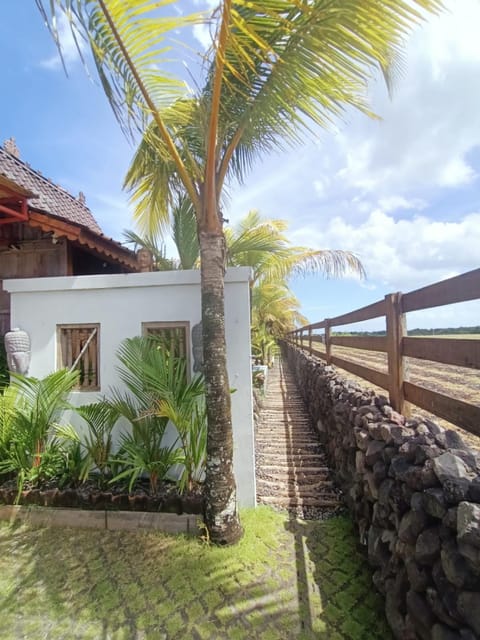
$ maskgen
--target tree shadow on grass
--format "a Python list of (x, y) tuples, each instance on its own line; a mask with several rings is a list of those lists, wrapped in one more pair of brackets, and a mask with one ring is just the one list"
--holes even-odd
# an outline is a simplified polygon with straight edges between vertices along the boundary
[(348, 515), (338, 515), (322, 521), (305, 521), (290, 519), (286, 524), (286, 528), (294, 536), (297, 573), (298, 578), (297, 585), (304, 637), (325, 640), (390, 640), (394, 638), (385, 619), (383, 598), (375, 589), (372, 583), (372, 573), (369, 567), (364, 553), (358, 548), (352, 521)]
[(245, 538), (234, 548), (207, 547), (197, 540), (151, 533), (134, 533), (92, 530), (41, 528), (2, 524), (0, 530), (0, 637), (4, 640), (23, 638), (57, 640), (74, 638), (102, 640), (177, 639), (244, 639), (277, 640), (302, 637), (295, 579), (295, 553), (292, 538), (285, 530), (283, 518), (269, 509), (244, 514)]

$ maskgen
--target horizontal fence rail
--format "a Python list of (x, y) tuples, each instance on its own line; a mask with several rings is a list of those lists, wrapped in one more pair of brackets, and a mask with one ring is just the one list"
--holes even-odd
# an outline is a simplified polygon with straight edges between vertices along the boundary
[[(457, 425), (472, 433), (480, 436), (480, 407), (409, 382), (404, 359), (408, 357), (472, 369), (480, 369), (480, 339), (408, 337), (406, 327), (406, 313), (456, 303), (480, 299), (480, 268), (472, 271), (422, 288), (405, 294), (399, 293), (388, 294), (384, 299), (346, 314), (314, 323), (292, 331), (287, 337), (288, 342), (324, 360), (328, 363), (344, 369), (388, 391), (393, 408), (401, 413), (405, 413), (405, 403), (409, 402)], [(386, 318), (386, 336), (341, 336), (331, 335), (331, 328), (382, 317)], [(365, 350), (387, 354), (388, 372), (383, 372), (332, 353), (332, 346)], [(323, 336), (312, 333), (321, 329), (325, 330)], [(324, 346), (324, 350), (317, 347), (320, 343)]]

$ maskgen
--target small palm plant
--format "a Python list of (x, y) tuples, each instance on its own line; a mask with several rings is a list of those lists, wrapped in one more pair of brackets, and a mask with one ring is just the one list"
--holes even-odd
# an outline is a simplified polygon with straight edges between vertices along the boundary
[(64, 369), (40, 379), (26, 377), (16, 374), (12, 378), (11, 389), (3, 399), (3, 457), (0, 461), (0, 473), (15, 473), (17, 478), (17, 503), (26, 481), (37, 484), (62, 472), (64, 465), (64, 459), (62, 447), (54, 431), (64, 409), (70, 408), (66, 398), (78, 382), (78, 372)]
[(133, 337), (124, 341), (120, 347), (117, 355), (121, 365), (118, 369), (119, 376), (127, 391), (112, 390), (111, 406), (129, 423), (129, 432), (122, 436), (120, 449), (114, 462), (123, 466), (123, 470), (111, 480), (129, 479), (129, 490), (133, 488), (134, 483), (145, 473), (149, 474), (151, 493), (157, 493), (159, 482), (165, 478), (171, 468), (180, 461), (180, 452), (176, 441), (168, 446), (164, 442), (169, 418), (158, 415), (154, 409), (159, 403), (165, 388), (175, 383), (177, 372), (170, 358), (160, 346), (160, 342), (153, 337)]
[(119, 417), (118, 408), (105, 401), (76, 407), (76, 411), (86, 423), (87, 431), (82, 437), (71, 425), (60, 425), (56, 430), (58, 435), (78, 445), (82, 454), (82, 460), (79, 480), (84, 481), (91, 475), (95, 477), (100, 487), (104, 488), (112, 476), (113, 434), (113, 430)]
[[(174, 356), (166, 347), (161, 338), (151, 336), (127, 339), (122, 343), (118, 355), (121, 365), (119, 375), (127, 388), (127, 392), (113, 391), (112, 404), (130, 424), (131, 432), (123, 436), (118, 460), (125, 468), (113, 480), (129, 478), (129, 489), (143, 473), (148, 473), (150, 478), (150, 490), (156, 493), (160, 481), (168, 476), (175, 465), (181, 464), (184, 468), (177, 483), (181, 491), (191, 487), (202, 478), (206, 456), (206, 418), (203, 376), (196, 376), (189, 382), (186, 359)], [(177, 435), (167, 434), (169, 420), (176, 429)]]

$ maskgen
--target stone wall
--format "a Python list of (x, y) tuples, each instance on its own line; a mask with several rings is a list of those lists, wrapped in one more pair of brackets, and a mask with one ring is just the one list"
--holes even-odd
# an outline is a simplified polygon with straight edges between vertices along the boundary
[(408, 419), (392, 410), (386, 398), (346, 380), (334, 369), (284, 344), (284, 351), (313, 420), (326, 447), (339, 484), (344, 492), (346, 502), (356, 522), (361, 543), (367, 547), (369, 563), (374, 567), (373, 583), (385, 596), (387, 617), (396, 638), (403, 640), (472, 640), (480, 638), (480, 454), (470, 449), (455, 431), (446, 431), (434, 423), (420, 418)]

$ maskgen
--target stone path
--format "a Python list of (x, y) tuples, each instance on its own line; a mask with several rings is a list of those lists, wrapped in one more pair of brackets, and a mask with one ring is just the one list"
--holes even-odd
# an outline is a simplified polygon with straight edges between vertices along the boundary
[(280, 361), (268, 372), (267, 391), (263, 400), (255, 435), (257, 498), (258, 502), (286, 510), (299, 517), (308, 518), (317, 518), (330, 514), (341, 506), (339, 492), (334, 486), (324, 450), (312, 425), (308, 414), (287, 364)]

